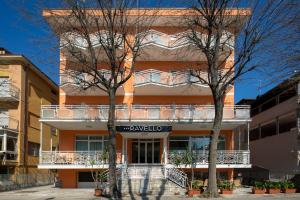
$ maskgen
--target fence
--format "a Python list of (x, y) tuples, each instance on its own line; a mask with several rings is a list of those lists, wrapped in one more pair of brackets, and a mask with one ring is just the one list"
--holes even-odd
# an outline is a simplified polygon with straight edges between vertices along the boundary
[(54, 183), (54, 174), (45, 174), (33, 173), (31, 174), (19, 174), (15, 175), (7, 174), (1, 174), (0, 177), (0, 191), (3, 191), (12, 190), (30, 187), (46, 185), (49, 185)]

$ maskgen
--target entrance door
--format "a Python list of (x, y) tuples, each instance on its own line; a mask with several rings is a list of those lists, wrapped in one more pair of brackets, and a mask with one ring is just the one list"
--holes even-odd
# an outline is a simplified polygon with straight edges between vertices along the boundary
[(160, 155), (160, 140), (158, 139), (153, 139), (147, 140), (137, 139), (132, 141), (132, 163), (160, 163), (160, 159), (159, 161)]

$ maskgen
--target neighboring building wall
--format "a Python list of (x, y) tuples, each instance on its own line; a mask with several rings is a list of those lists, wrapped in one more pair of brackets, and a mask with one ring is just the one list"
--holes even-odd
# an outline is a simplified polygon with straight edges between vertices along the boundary
[(286, 175), (292, 175), (299, 172), (300, 168), (299, 169), (297, 146), (297, 142), (298, 136), (297, 131), (293, 131), (268, 137), (253, 141), (250, 143), (251, 159), (251, 163), (256, 166), (265, 168), (270, 171), (270, 178), (285, 178)]
[[(266, 93), (254, 100), (249, 100), (252, 101), (251, 105), (252, 121), (250, 125), (250, 140), (251, 162), (253, 166), (269, 170), (269, 174), (270, 178), (284, 178), (295, 174), (300, 173), (299, 156), (300, 143), (299, 130), (299, 83), (292, 83), (286, 80)], [(242, 146), (246, 146), (246, 131), (244, 130), (241, 137), (243, 141)]]
[[(40, 116), (40, 109), (41, 105), (49, 105), (58, 103), (58, 87), (54, 84), (43, 74), (24, 57), (11, 54), (0, 56), (0, 77), (8, 77), (11, 83), (20, 90), (19, 96), (19, 100), (16, 104), (10, 103), (0, 103), (0, 109), (9, 109), (9, 116), (18, 120), (18, 134), (17, 150), (18, 156), (15, 161), (8, 161), (3, 165), (3, 161), (1, 163), (4, 167), (11, 166), (9, 172), (11, 174), (19, 174), (28, 173), (32, 174), (39, 173), (48, 173), (49, 170), (37, 170), (39, 150), (38, 146), (40, 142), (40, 124), (39, 120)], [(43, 126), (44, 134), (44, 143), (43, 148), (49, 150), (53, 147), (56, 148), (58, 145), (58, 135), (56, 129), (51, 128), (50, 126), (45, 125)], [(24, 169), (24, 152), (25, 154), (25, 167)], [(24, 106), (27, 102), (28, 107)], [(12, 56), (11, 59), (7, 57)]]
[[(40, 140), (40, 125), (39, 118), (40, 120), (41, 105), (49, 105), (58, 103), (58, 89), (50, 85), (44, 81), (41, 77), (37, 75), (34, 71), (30, 70), (28, 76), (28, 128), (27, 149), (28, 155), (27, 157), (28, 161), (27, 166), (29, 167), (28, 171), (33, 173), (36, 172), (39, 159), (38, 154), (39, 156), (39, 152)], [(43, 124), (43, 136), (44, 140), (43, 147), (44, 150), (49, 150), (56, 149), (58, 145), (58, 135), (56, 130), (47, 125)], [(33, 155), (31, 154), (34, 153), (30, 150), (33, 148), (39, 150)], [(45, 172), (48, 170), (44, 170)]]

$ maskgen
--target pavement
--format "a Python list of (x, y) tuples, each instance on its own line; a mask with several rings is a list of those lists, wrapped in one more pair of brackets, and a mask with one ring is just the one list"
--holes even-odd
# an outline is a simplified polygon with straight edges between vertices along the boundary
[[(93, 194), (94, 193), (93, 189), (65, 189), (55, 188), (52, 186), (42, 186), (40, 187), (36, 187), (19, 190), (4, 192), (0, 192), (0, 200), (69, 200), (67, 199), (74, 200), (93, 200), (108, 199), (103, 197), (94, 197)], [(257, 200), (300, 200), (300, 193), (294, 194), (282, 194), (270, 195), (266, 194), (262, 195), (244, 194), (223, 195), (219, 198), (215, 198), (218, 200), (234, 199), (235, 200), (246, 200), (250, 199)], [(139, 200), (169, 200), (196, 199), (200, 199), (195, 197), (193, 198), (189, 198), (185, 196), (149, 196), (145, 197), (135, 196), (129, 196), (122, 199), (128, 200), (132, 199)]]

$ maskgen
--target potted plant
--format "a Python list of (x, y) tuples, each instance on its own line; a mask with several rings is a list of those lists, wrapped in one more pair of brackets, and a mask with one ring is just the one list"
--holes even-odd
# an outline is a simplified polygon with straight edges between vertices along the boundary
[(271, 181), (267, 181), (266, 183), (265, 181), (265, 186), (268, 194), (275, 194), (280, 193), (281, 189), (281, 183), (279, 182)]
[(89, 161), (90, 166), (91, 164), (91, 174), (94, 182), (95, 188), (94, 196), (102, 196), (103, 190), (103, 183), (106, 178), (107, 180), (107, 174), (108, 170), (100, 169), (102, 170), (94, 170), (94, 166), (97, 165), (102, 164), (104, 169), (104, 164), (107, 163), (108, 155), (108, 151), (106, 150), (105, 149), (99, 157), (96, 151), (96, 153), (93, 157), (93, 159), (90, 158)]
[[(188, 187), (188, 196), (192, 197), (196, 195), (200, 195), (201, 193), (200, 188), (194, 188), (199, 186), (200, 182), (194, 181), (194, 168), (196, 164), (196, 157), (191, 149), (187, 149), (182, 159), (183, 164), (185, 164), (185, 166), (190, 166), (191, 170), (191, 177), (190, 181), (187, 181)], [(203, 187), (203, 182), (202, 185), (201, 187)]]
[(223, 194), (231, 194), (233, 193), (234, 183), (230, 181), (226, 180), (222, 180), (224, 181), (220, 181), (218, 185), (219, 189), (220, 189), (220, 193)]
[(252, 193), (255, 194), (264, 194), (265, 192), (265, 183), (260, 181), (255, 181), (252, 189)]
[(202, 180), (195, 180), (191, 181), (191, 189), (187, 192), (189, 192), (189, 196), (201, 195), (199, 194), (201, 194), (203, 189), (204, 183)]
[(281, 184), (281, 189), (283, 193), (296, 193), (296, 188), (294, 183), (290, 181), (283, 181)]

